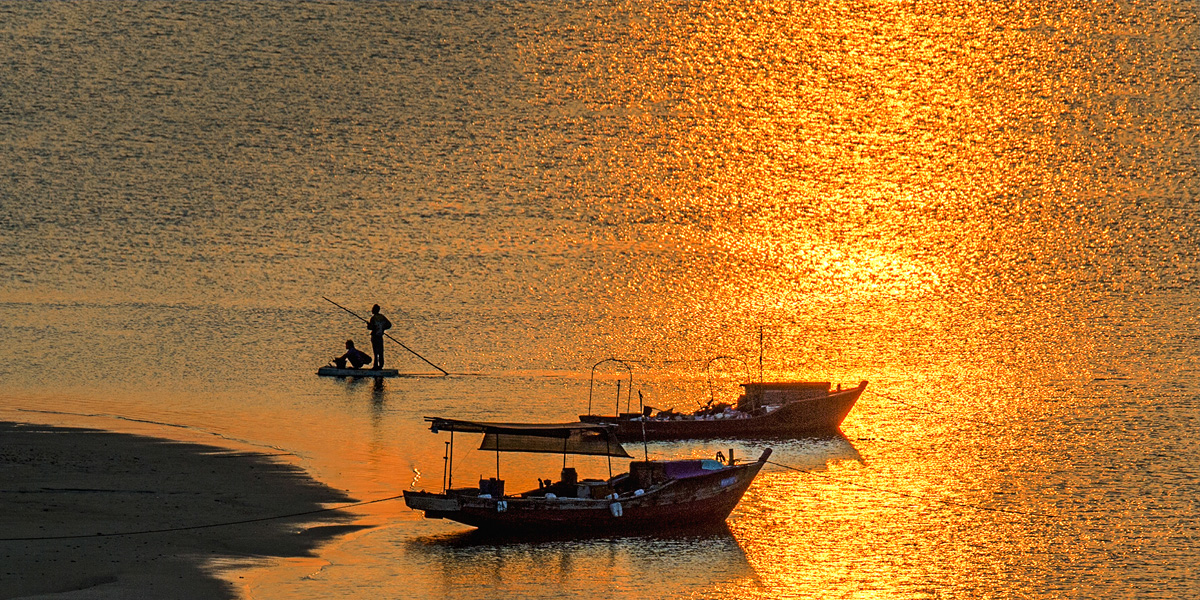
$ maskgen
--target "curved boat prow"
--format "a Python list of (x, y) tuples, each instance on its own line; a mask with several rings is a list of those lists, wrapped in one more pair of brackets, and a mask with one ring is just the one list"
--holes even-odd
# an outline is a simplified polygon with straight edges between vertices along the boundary
[(773, 450), (770, 448), (766, 448), (760, 456), (757, 462), (761, 463), (765, 463), (769, 458), (772, 454)]

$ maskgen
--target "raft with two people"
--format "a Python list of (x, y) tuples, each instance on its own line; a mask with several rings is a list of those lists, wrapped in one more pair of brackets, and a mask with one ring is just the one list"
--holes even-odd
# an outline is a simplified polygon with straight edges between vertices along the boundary
[[(401, 374), (396, 369), (364, 368), (374, 357), (377, 366), (382, 366), (382, 347), (374, 348), (376, 356), (372, 357), (354, 347), (352, 340), (346, 340), (347, 353), (334, 359), (328, 364), (317, 369), (316, 375), (321, 376), (344, 377), (397, 377)], [(376, 336), (388, 339), (435, 369), (444, 377), (449, 373), (386, 332), (384, 331), (391, 327), (391, 323), (379, 313), (379, 304), (372, 307), (372, 319), (367, 319), (326, 297), (322, 298), (363, 322), (372, 330), (372, 339)], [(382, 324), (378, 326), (372, 324), (378, 320)]]

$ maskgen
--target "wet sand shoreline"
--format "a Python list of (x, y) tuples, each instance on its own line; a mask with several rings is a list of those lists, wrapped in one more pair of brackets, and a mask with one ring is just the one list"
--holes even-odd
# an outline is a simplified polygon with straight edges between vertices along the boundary
[[(214, 446), (98, 430), (0, 422), (0, 561), (0, 599), (55, 594), (54, 598), (171, 598), (190, 599), (237, 598), (236, 588), (215, 574), (213, 564), (277, 557), (309, 556), (320, 543), (351, 528), (349, 514), (339, 511), (275, 519), (271, 517), (319, 510), (330, 504), (353, 501), (344, 494), (313, 480), (300, 468), (258, 453), (237, 452)], [(308, 526), (316, 521), (327, 526)]]

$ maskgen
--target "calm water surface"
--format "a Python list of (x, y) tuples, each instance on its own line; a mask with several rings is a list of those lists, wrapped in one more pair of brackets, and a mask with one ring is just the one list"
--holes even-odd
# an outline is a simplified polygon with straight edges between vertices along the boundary
[[(815, 3), (721, 2), (25, 3), (0, 7), (0, 418), (206, 439), (289, 452), (318, 479), (365, 501), (441, 485), (443, 439), (425, 431), (422, 415), (502, 420), (571, 420), (595, 402), (629, 402), (626, 371), (593, 363), (614, 356), (634, 366), (633, 385), (652, 406), (687, 408), (711, 398), (732, 399), (745, 378), (872, 382), (837, 438), (660, 443), (648, 447), (654, 457), (708, 456), (731, 447), (744, 457), (774, 446), (776, 461), (808, 471), (767, 468), (721, 530), (680, 536), (500, 543), (385, 501), (359, 510), (371, 528), (329, 544), (316, 559), (253, 566), (225, 574), (250, 598), (595, 598), (1190, 598), (1200, 594), (1200, 446), (1200, 182), (1200, 8), (1194, 0), (1102, 3), (887, 2), (834, 0)], [(392, 334), (454, 375), (352, 383), (313, 376), (350, 336), (365, 345), (363, 325), (321, 299), (326, 295), (364, 314), (376, 302), (396, 325)], [(559, 458), (511, 457), (501, 467), (513, 490), (557, 472)], [(453, 470), (460, 482), (495, 471), (493, 458), (460, 453)], [(392, 346), (389, 366), (425, 374), (429, 365)], [(604, 464), (577, 458), (580, 470), (603, 473)]]

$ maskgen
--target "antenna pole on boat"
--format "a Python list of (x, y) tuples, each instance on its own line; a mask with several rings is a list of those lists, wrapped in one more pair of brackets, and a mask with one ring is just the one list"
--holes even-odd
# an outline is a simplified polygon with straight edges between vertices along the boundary
[(446, 492), (452, 487), (453, 450), (453, 446), (454, 432), (452, 428), (450, 431), (450, 440), (448, 443), (448, 457), (449, 468), (447, 471), (447, 477)]
[[(436, 369), (444, 375), (449, 375), (449, 373), (440, 367), (419, 354), (389, 334), (384, 333), (384, 336), (391, 340), (415, 356)], [(345, 307), (333, 301), (326, 297), (322, 296), (322, 298), (349, 313), (365, 323), (369, 323), (369, 321)]]
[(763, 384), (763, 326), (760, 325), (759, 330), (759, 382)]
[(611, 436), (606, 434), (605, 438), (606, 444), (606, 449), (608, 466), (609, 476), (609, 480), (611, 480), (613, 476), (612, 473), (612, 465), (611, 442)]
[(443, 485), (443, 494), (448, 490), (447, 483), (447, 478), (449, 459), (449, 442), (445, 442), (446, 446), (446, 453), (444, 453)]
[(619, 402), (621, 390), (621, 385), (622, 383), (619, 379), (617, 382), (617, 390), (615, 410), (615, 415), (620, 415), (619, 406)]
[(645, 425), (645, 417), (643, 417), (641, 421), (641, 425), (643, 441), (644, 455), (644, 460), (649, 463), (648, 454), (648, 446)]

